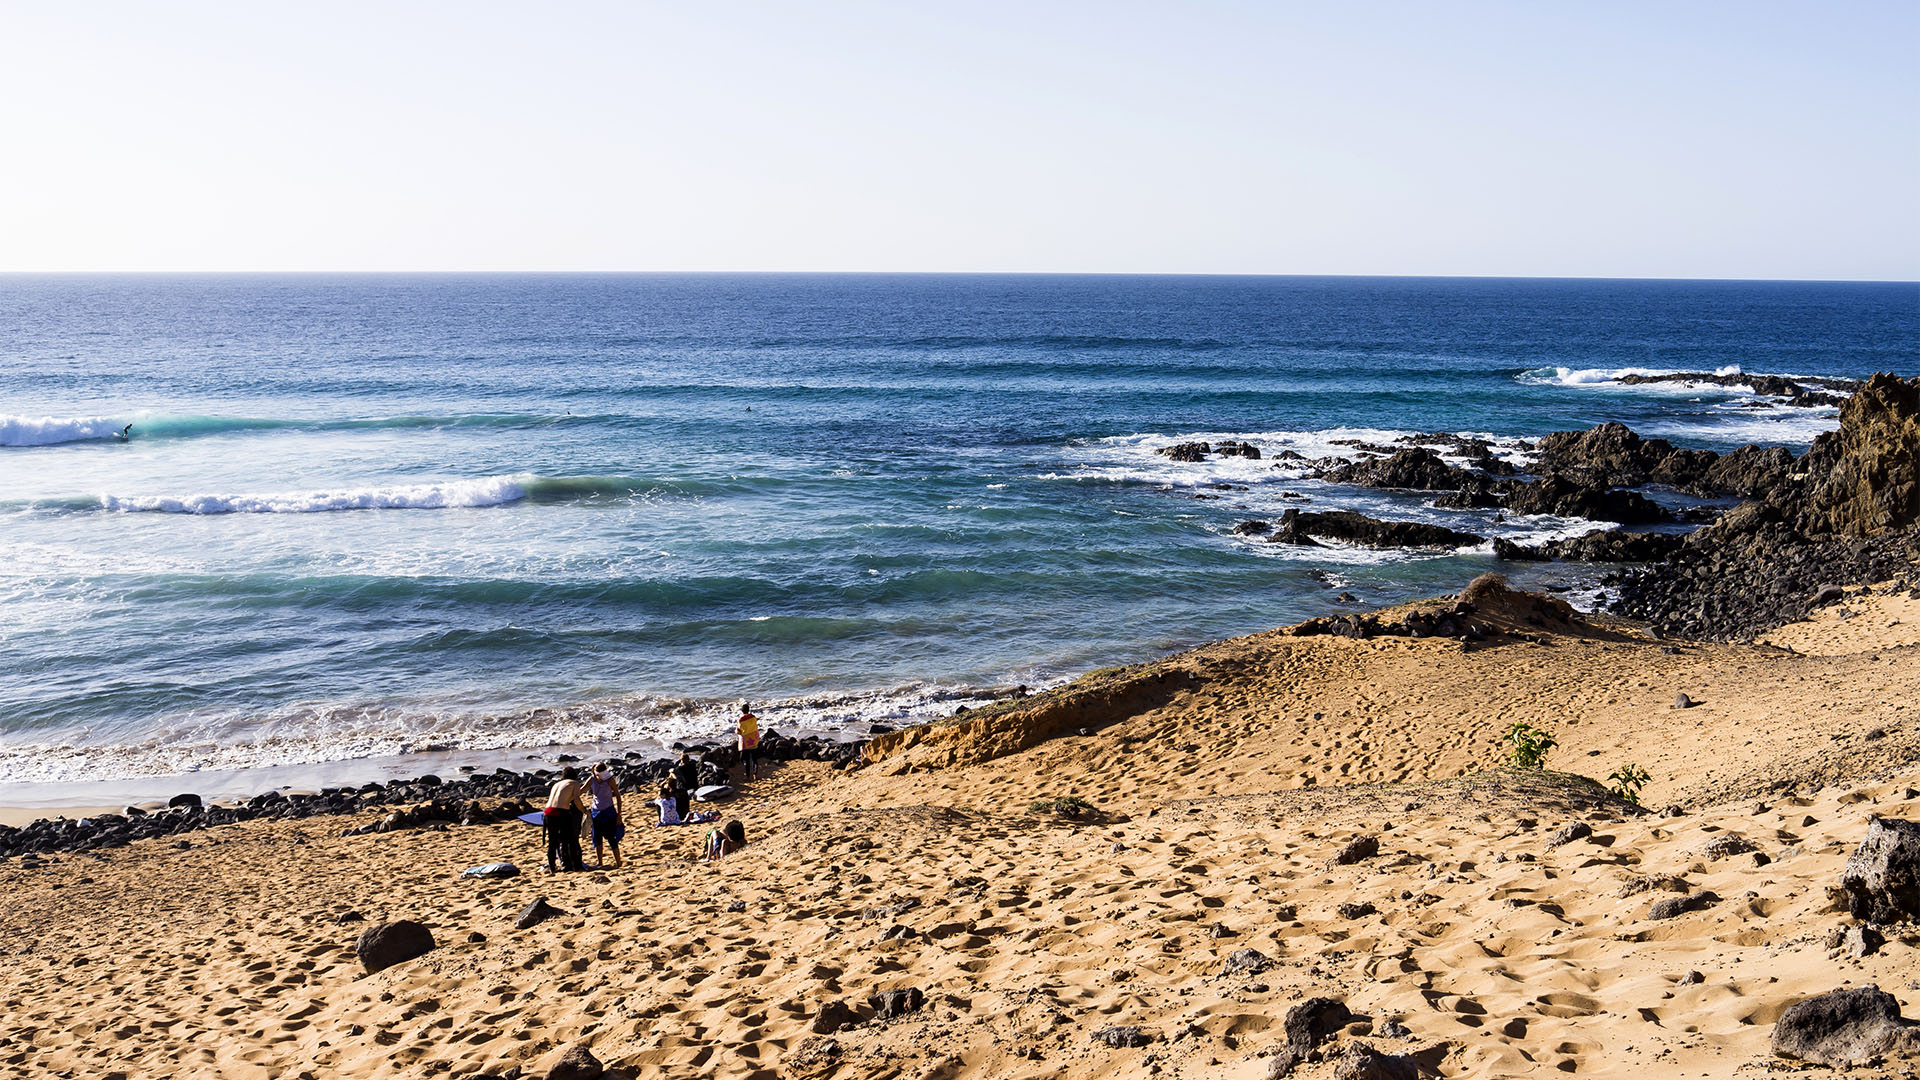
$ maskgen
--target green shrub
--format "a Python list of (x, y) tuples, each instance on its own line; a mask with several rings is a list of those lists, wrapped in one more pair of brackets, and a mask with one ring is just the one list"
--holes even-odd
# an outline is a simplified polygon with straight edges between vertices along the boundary
[(1642, 788), (1651, 778), (1649, 774), (1635, 764), (1628, 764), (1612, 773), (1608, 778), (1611, 783), (1610, 792), (1617, 797), (1636, 804), (1640, 802), (1639, 794)]
[(1522, 769), (1542, 769), (1549, 752), (1559, 744), (1548, 732), (1537, 729), (1523, 721), (1515, 721), (1507, 731), (1505, 740), (1511, 745), (1510, 760), (1514, 767)]

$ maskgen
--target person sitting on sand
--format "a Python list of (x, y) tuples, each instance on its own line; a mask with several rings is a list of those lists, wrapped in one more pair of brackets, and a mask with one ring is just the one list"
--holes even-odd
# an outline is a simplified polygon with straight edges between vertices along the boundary
[(748, 780), (756, 779), (757, 754), (756, 749), (759, 744), (758, 718), (751, 713), (749, 704), (743, 700), (741, 704), (741, 714), (737, 721), (737, 742), (741, 762)]
[(596, 858), (596, 867), (602, 865), (602, 843), (611, 849), (613, 869), (622, 866), (619, 845), (625, 834), (620, 790), (609, 762), (597, 765), (586, 787), (591, 801), (590, 815), (592, 843)]
[(746, 847), (744, 827), (738, 819), (731, 819), (722, 828), (710, 831), (707, 835), (704, 860), (711, 862)]
[(552, 785), (543, 814), (543, 822), (547, 843), (547, 868), (549, 872), (585, 870), (580, 838), (583, 815), (587, 807), (576, 769), (570, 765), (563, 768), (560, 779)]
[(691, 792), (682, 784), (677, 775), (670, 775), (661, 785), (659, 792), (660, 797), (671, 800), (674, 804), (676, 817), (685, 818), (690, 810)]
[(718, 811), (689, 815), (685, 813), (685, 805), (683, 801), (677, 801), (673, 794), (663, 790), (660, 798), (654, 800), (654, 805), (658, 808), (661, 826), (673, 826), (708, 823), (718, 819)]

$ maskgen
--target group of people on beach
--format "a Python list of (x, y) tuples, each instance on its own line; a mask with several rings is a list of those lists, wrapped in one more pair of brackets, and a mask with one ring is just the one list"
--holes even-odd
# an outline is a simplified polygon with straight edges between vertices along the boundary
[[(626, 832), (622, 793), (614, 774), (614, 762), (596, 763), (584, 780), (576, 768), (568, 764), (550, 788), (542, 816), (548, 872), (585, 870), (582, 831), (590, 832), (596, 867), (604, 866), (603, 851), (612, 853), (611, 868), (621, 867), (620, 845)], [(652, 801), (661, 827), (714, 823), (721, 817), (717, 811), (692, 812), (692, 802), (699, 785), (700, 768), (687, 752), (681, 753)], [(747, 780), (758, 779), (759, 720), (744, 701), (734, 731), (739, 758)], [(703, 843), (703, 860), (713, 861), (746, 846), (744, 825), (735, 818), (708, 832)]]

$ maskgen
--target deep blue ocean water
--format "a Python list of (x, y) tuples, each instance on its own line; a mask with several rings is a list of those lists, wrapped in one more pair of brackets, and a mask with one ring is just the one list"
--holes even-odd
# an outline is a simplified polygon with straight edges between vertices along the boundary
[[(1449, 590), (1490, 568), (1580, 585), (1594, 567), (1503, 567), (1485, 550), (1422, 553), (1283, 548), (1232, 536), (1234, 522), (1277, 515), (1293, 491), (1317, 509), (1348, 507), (1511, 537), (1563, 536), (1593, 523), (1431, 510), (1420, 498), (1323, 486), (1271, 458), (1281, 448), (1319, 456), (1420, 431), (1473, 432), (1510, 440), (1617, 419), (1680, 444), (1727, 448), (1751, 441), (1802, 448), (1835, 414), (1768, 404), (1736, 388), (1619, 386), (1606, 378), (1628, 369), (1855, 376), (1920, 370), (1920, 289), (1916, 285), (1440, 279), (820, 275), (0, 277), (0, 782), (56, 782), (314, 762), (381, 762), (406, 749), (638, 744), (721, 730), (728, 701), (752, 697), (772, 727), (817, 730), (947, 712), (989, 687), (1039, 683), (1325, 612), (1339, 590), (1376, 605)], [(1152, 450), (1191, 438), (1253, 440), (1268, 457), (1180, 465)]]

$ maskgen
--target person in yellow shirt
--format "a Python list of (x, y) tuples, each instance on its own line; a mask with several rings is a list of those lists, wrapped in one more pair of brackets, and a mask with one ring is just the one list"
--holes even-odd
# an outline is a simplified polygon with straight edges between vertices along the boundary
[(756, 749), (759, 743), (759, 720), (751, 711), (749, 704), (743, 701), (741, 705), (741, 714), (737, 722), (738, 748), (747, 779), (757, 779), (757, 754)]

